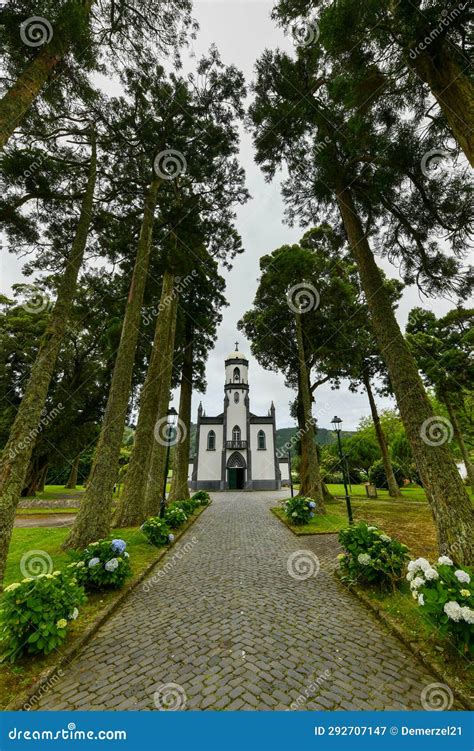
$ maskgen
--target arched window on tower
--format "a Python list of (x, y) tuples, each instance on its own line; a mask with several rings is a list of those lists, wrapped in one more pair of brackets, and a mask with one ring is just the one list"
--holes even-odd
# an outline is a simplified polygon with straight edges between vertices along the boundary
[(211, 430), (210, 430), (207, 437), (207, 450), (214, 451), (216, 448), (216, 436), (215, 431)]
[(233, 382), (238, 383), (240, 383), (240, 369), (237, 367), (235, 367), (233, 373)]
[(232, 439), (235, 443), (235, 441), (240, 441), (241, 439), (241, 431), (239, 427), (240, 426), (235, 425), (232, 431)]
[(257, 436), (257, 442), (258, 450), (265, 450), (266, 448), (266, 436), (264, 431), (263, 430), (259, 430)]

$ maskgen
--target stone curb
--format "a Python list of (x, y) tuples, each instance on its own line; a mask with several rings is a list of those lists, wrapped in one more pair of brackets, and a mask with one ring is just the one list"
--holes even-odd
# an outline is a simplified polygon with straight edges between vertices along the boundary
[(334, 573), (338, 582), (347, 589), (382, 621), (389, 631), (401, 641), (415, 656), (420, 661), (442, 682), (448, 686), (458, 701), (468, 710), (474, 710), (474, 705), (470, 697), (464, 690), (453, 685), (450, 677), (446, 675), (436, 662), (429, 657), (420, 650), (407, 635), (404, 630), (373, 601), (359, 589), (342, 581), (340, 574), (337, 570)]
[(150, 564), (131, 582), (122, 589), (116, 599), (106, 607), (96, 619), (64, 652), (56, 664), (47, 668), (32, 685), (27, 689), (11, 704), (7, 705), (3, 711), (12, 711), (23, 710), (25, 704), (28, 704), (31, 700), (60, 668), (70, 663), (95, 634), (98, 630), (113, 614), (133, 590), (137, 588), (161, 560), (165, 556), (174, 549), (176, 542), (191, 528), (201, 515), (211, 504), (199, 507), (196, 514), (185, 527), (175, 533), (175, 540), (172, 546), (164, 548)]

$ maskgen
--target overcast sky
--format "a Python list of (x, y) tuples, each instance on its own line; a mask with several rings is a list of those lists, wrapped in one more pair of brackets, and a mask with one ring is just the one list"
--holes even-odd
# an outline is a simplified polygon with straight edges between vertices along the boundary
[[(283, 209), (278, 179), (271, 184), (265, 183), (261, 172), (254, 162), (250, 134), (242, 133), (241, 162), (247, 173), (247, 184), (252, 200), (238, 210), (237, 228), (242, 237), (245, 253), (237, 258), (233, 270), (225, 273), (229, 306), (223, 310), (223, 321), (219, 330), (215, 348), (210, 355), (207, 366), (207, 394), (194, 394), (192, 418), (195, 422), (197, 407), (201, 399), (208, 415), (220, 413), (223, 407), (224, 357), (233, 349), (235, 341), (239, 340), (239, 349), (250, 356), (250, 345), (237, 330), (237, 322), (252, 303), (257, 286), (259, 273), (259, 257), (286, 243), (298, 241), (304, 231), (297, 227), (291, 228), (283, 224)], [(225, 64), (233, 63), (244, 72), (248, 83), (252, 80), (255, 61), (266, 47), (273, 48), (277, 46), (292, 49), (292, 43), (270, 19), (272, 2), (268, 0), (196, 0), (193, 13), (200, 25), (197, 40), (191, 45), (197, 59), (215, 43)], [(294, 424), (289, 414), (289, 402), (294, 399), (294, 393), (284, 386), (283, 377), (275, 373), (265, 371), (250, 357), (249, 378), (251, 411), (258, 414), (266, 414), (272, 400), (276, 406), (277, 427), (285, 427)], [(326, 385), (316, 391), (316, 415), (320, 427), (329, 427), (332, 416), (336, 413), (342, 418), (346, 429), (355, 429), (361, 417), (371, 413), (364, 393), (351, 394), (344, 385), (338, 392)], [(453, 306), (442, 300), (421, 301), (415, 287), (406, 290), (398, 312), (399, 321), (404, 325), (409, 310), (416, 305), (435, 309), (438, 315)], [(15, 256), (2, 253), (0, 261), (0, 290), (9, 293), (12, 283), (22, 280), (21, 263)], [(397, 269), (382, 261), (381, 265), (389, 276), (398, 277)], [(390, 399), (378, 399), (380, 408), (394, 406)], [(186, 69), (193, 63), (192, 59), (186, 63)]]

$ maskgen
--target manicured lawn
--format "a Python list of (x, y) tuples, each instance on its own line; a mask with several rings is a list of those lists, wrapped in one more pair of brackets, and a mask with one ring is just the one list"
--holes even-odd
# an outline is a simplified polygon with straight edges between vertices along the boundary
[(79, 507), (59, 507), (49, 508), (35, 507), (33, 508), (21, 508), (17, 510), (17, 517), (27, 516), (48, 515), (64, 514), (77, 513)]
[(55, 500), (63, 496), (65, 497), (70, 495), (75, 496), (79, 495), (85, 492), (84, 487), (79, 485), (74, 489), (68, 489), (61, 485), (46, 485), (44, 491), (35, 494), (34, 499), (49, 500)]
[[(120, 597), (122, 590), (116, 590), (88, 595), (87, 602), (81, 607), (79, 617), (68, 625), (68, 637), (61, 647), (46, 657), (24, 657), (14, 664), (4, 663), (0, 664), (0, 709), (7, 708), (17, 696), (28, 689), (39, 677), (41, 673), (56, 664), (65, 650), (81, 637), (85, 630), (91, 626), (108, 606)], [(22, 556), (30, 551), (44, 551), (51, 557), (54, 570), (62, 568), (73, 559), (73, 554), (62, 551), (60, 547), (69, 530), (65, 528), (18, 528), (14, 529), (8, 558), (4, 586), (24, 578), (20, 566)], [(133, 583), (147, 567), (157, 560), (166, 548), (158, 548), (149, 544), (139, 528), (113, 529), (113, 536), (122, 538), (126, 541), (133, 572), (132, 580), (128, 580), (126, 587)], [(201, 507), (197, 511), (177, 533), (186, 530), (206, 507)], [(172, 555), (173, 545), (169, 549)]]
[[(388, 503), (382, 500), (368, 500), (353, 500), (352, 505), (354, 520), (364, 520), (379, 527), (387, 532), (391, 537), (396, 537), (409, 546), (411, 552), (415, 557), (420, 556), (432, 558), (438, 555), (435, 529), (428, 505), (402, 501), (395, 501)], [(317, 534), (331, 531), (336, 532), (348, 525), (345, 502), (337, 501), (326, 506), (327, 512), (325, 516), (314, 516), (308, 525), (299, 526), (289, 525), (284, 516), (281, 506), (273, 511), (293, 531), (297, 534)]]

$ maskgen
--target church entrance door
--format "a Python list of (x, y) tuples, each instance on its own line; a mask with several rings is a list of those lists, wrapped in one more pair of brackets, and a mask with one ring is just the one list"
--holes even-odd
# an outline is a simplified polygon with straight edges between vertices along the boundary
[(244, 477), (245, 469), (243, 468), (238, 467), (234, 468), (228, 468), (228, 489), (244, 489)]

